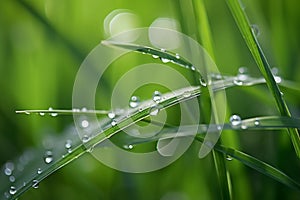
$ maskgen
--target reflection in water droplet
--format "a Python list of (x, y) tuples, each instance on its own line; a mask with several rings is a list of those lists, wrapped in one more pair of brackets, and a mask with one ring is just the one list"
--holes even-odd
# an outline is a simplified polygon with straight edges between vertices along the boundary
[(43, 169), (39, 168), (38, 167), (37, 174), (41, 174), (42, 172), (42, 170)]
[(16, 187), (12, 186), (11, 185), (9, 192), (12, 196), (13, 195), (16, 194), (17, 190)]
[(237, 115), (232, 115), (230, 118), (230, 122), (232, 127), (236, 127), (240, 125), (241, 123), (241, 117)]
[(32, 188), (37, 189), (39, 186), (39, 182), (37, 180), (33, 180), (32, 184)]
[(226, 160), (231, 161), (234, 159), (229, 155), (226, 155)]
[(109, 118), (111, 119), (115, 118), (115, 113), (113, 112), (109, 112), (108, 115)]
[(163, 63), (167, 63), (171, 61), (170, 60), (166, 58), (160, 57), (160, 59)]
[(201, 86), (206, 87), (207, 85), (207, 84), (203, 77), (202, 77), (199, 79)]
[(90, 137), (87, 135), (83, 135), (82, 140), (85, 144), (87, 141), (89, 141)]
[(48, 164), (52, 162), (53, 160), (53, 155), (52, 151), (49, 150), (45, 152), (44, 159), (45, 163)]
[(132, 96), (130, 99), (129, 105), (131, 108), (135, 108), (140, 104), (140, 100), (139, 97), (135, 96)]
[(89, 121), (85, 120), (82, 120), (81, 125), (83, 128), (87, 128), (89, 125)]
[(161, 96), (162, 96), (160, 92), (158, 91), (154, 91), (153, 95), (152, 96), (152, 100), (157, 103), (158, 102), (161, 100)]
[(155, 105), (151, 107), (149, 111), (149, 113), (151, 116), (155, 116), (158, 115), (159, 111), (160, 111), (160, 107), (157, 105)]

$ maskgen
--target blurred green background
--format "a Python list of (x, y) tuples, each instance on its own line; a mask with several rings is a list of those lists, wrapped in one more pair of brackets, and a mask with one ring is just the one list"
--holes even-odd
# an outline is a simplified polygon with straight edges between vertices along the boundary
[[(154, 0), (150, 1), (132, 0), (62, 0), (1, 0), (0, 5), (0, 152), (0, 165), (15, 158), (27, 149), (40, 146), (45, 135), (58, 134), (73, 122), (72, 116), (48, 117), (16, 115), (14, 110), (23, 109), (45, 109), (49, 107), (70, 109), (72, 105), (72, 89), (76, 74), (83, 60), (100, 41), (109, 37), (104, 20), (107, 15), (117, 9), (128, 9), (136, 15), (127, 28), (148, 27), (159, 17), (179, 19), (179, 6), (186, 12), (183, 16), (184, 22), (180, 27), (188, 27), (190, 36), (195, 38), (195, 23), (190, 1), (176, 0)], [(170, 166), (158, 171), (144, 174), (131, 174), (119, 172), (103, 165), (89, 155), (85, 155), (47, 178), (37, 190), (32, 189), (23, 195), (21, 199), (173, 199), (183, 200), (190, 199), (219, 199), (218, 185), (211, 156), (198, 160), (199, 144), (195, 143), (181, 158)], [(266, 1), (252, 0), (242, 0), (251, 22), (259, 27), (259, 39), (272, 67), (279, 68), (279, 75), (286, 79), (300, 83), (300, 2), (296, 0), (270, 0)], [(211, 26), (217, 65), (222, 74), (235, 75), (240, 66), (247, 66), (252, 75), (261, 76), (235, 24), (224, 0), (204, 0)], [(230, 132), (235, 136), (224, 138), (225, 144), (237, 146), (246, 152), (276, 166), (298, 181), (300, 176), (300, 164), (293, 151), (286, 132), (249, 132), (249, 134)], [(297, 199), (300, 193), (284, 186), (234, 160), (227, 164), (231, 173), (235, 199)], [(278, 114), (271, 96), (264, 85), (248, 88), (234, 88), (227, 91), (228, 113), (238, 113), (242, 118), (264, 115)], [(293, 115), (299, 117), (300, 113), (300, 95), (284, 92), (286, 99)], [(117, 23), (112, 31), (117, 31), (123, 24)]]

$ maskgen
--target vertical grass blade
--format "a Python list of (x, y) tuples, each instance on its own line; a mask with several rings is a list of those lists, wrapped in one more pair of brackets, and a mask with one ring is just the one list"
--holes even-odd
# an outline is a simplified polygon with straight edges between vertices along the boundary
[[(262, 74), (266, 80), (266, 84), (274, 97), (278, 108), (282, 116), (286, 116), (290, 117), (291, 115), (286, 104), (284, 100), (281, 92), (277, 84), (271, 71), (270, 67), (266, 58), (251, 27), (248, 19), (238, 0), (226, 0), (229, 7), (233, 16), (248, 47), (256, 63)], [(299, 134), (297, 129), (288, 128), (288, 132), (290, 137), (297, 155), (300, 159), (300, 139)]]

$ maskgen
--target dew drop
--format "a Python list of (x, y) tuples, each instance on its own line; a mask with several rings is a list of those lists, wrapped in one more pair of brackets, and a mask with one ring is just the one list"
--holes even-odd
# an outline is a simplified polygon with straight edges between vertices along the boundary
[(140, 98), (136, 96), (132, 96), (130, 99), (129, 106), (132, 108), (136, 108), (140, 103)]
[(83, 135), (82, 139), (83, 143), (85, 143), (89, 141), (90, 137), (87, 135)]
[[(54, 112), (50, 113), (50, 116), (55, 117), (59, 114), (57, 113)], [(49, 112), (53, 111), (53, 108), (52, 107), (49, 107), (48, 111), (51, 111)]]
[(40, 168), (37, 169), (37, 174), (41, 174), (42, 173), (42, 169)]
[(113, 126), (116, 126), (117, 124), (117, 122), (114, 118), (111, 122), (112, 127)]
[(37, 189), (38, 189), (39, 185), (39, 182), (37, 180), (33, 180), (32, 184), (32, 188)]
[(160, 107), (157, 105), (155, 105), (151, 107), (149, 111), (149, 113), (151, 116), (155, 116), (158, 115), (159, 111), (160, 111)]
[(259, 29), (258, 25), (254, 24), (252, 26), (251, 24), (251, 29), (253, 33), (256, 37), (259, 37), (260, 33), (260, 29)]
[(171, 61), (170, 60), (166, 58), (160, 57), (160, 59), (163, 63), (167, 63)]
[(130, 144), (129, 145), (125, 145), (123, 146), (125, 150), (126, 149), (130, 150), (134, 148), (134, 146)]
[(116, 116), (114, 112), (109, 112), (108, 115), (109, 118), (112, 119), (116, 117), (114, 116)]
[(12, 186), (11, 185), (9, 192), (12, 196), (13, 195), (16, 194), (17, 190), (16, 187)]
[(41, 116), (45, 116), (45, 113), (44, 112), (40, 112), (39, 115)]
[(175, 56), (177, 59), (180, 59), (180, 56), (177, 52)]
[(275, 82), (277, 83), (281, 83), (282, 81), (281, 77), (279, 76), (274, 76)]
[(83, 112), (87, 112), (87, 108), (85, 107), (84, 107), (80, 110)]
[(10, 176), (12, 173), (14, 169), (14, 164), (12, 162), (8, 162), (5, 164), (5, 168), (4, 171), (5, 175)]
[(52, 151), (49, 150), (45, 152), (44, 159), (45, 163), (48, 164), (52, 162), (53, 160), (53, 155)]
[(230, 118), (230, 122), (232, 127), (236, 127), (241, 124), (241, 117), (237, 115), (232, 115)]
[(10, 198), (10, 194), (7, 192), (5, 192), (4, 195), (8, 200)]
[(206, 87), (207, 86), (207, 82), (205, 81), (203, 77), (202, 77), (199, 79), (201, 86)]
[(166, 52), (166, 49), (161, 49), (161, 52)]
[(238, 69), (238, 73), (236, 79), (235, 78), (233, 82), (235, 82), (233, 83), (239, 86), (243, 85), (245, 81), (249, 78), (248, 72), (248, 68), (246, 67), (241, 67)]
[(192, 66), (189, 68), (193, 71), (195, 71), (197, 69), (193, 66)]
[(162, 94), (158, 91), (154, 91), (153, 95), (152, 96), (152, 100), (157, 103), (161, 100), (162, 96)]
[(80, 109), (76, 108), (73, 108), (72, 111), (75, 112), (80, 112)]
[(259, 120), (255, 120), (254, 124), (255, 126), (259, 126), (260, 124)]
[(191, 92), (187, 91), (186, 90), (183, 94), (183, 97), (186, 98), (190, 97), (191, 96)]
[(152, 55), (152, 57), (156, 59), (160, 57), (157, 55)]
[(66, 140), (65, 144), (65, 148), (68, 149), (70, 149), (72, 146), (72, 140)]
[(226, 160), (231, 161), (234, 159), (229, 155), (226, 155)]
[(241, 124), (241, 129), (243, 129), (244, 130), (248, 128), (244, 123), (242, 126)]
[(15, 182), (15, 177), (14, 176), (10, 176), (9, 179), (10, 182)]
[(87, 120), (82, 120), (81, 125), (83, 128), (87, 128), (89, 125), (89, 121)]
[(222, 128), (222, 126), (218, 125), (217, 128), (217, 129), (219, 132)]

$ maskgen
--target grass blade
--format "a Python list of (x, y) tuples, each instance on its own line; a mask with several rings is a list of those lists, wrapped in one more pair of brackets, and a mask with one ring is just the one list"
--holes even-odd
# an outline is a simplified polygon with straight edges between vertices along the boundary
[[(282, 116), (291, 116), (287, 106), (284, 100), (281, 92), (276, 82), (272, 73), (268, 62), (265, 56), (251, 27), (248, 19), (238, 0), (226, 0), (233, 16), (238, 26), (247, 45), (251, 52), (253, 57), (257, 64), (257, 65), (266, 81), (266, 83), (274, 98), (276, 102), (278, 108)], [(288, 128), (288, 131), (296, 153), (299, 159), (300, 157), (300, 139), (299, 134), (297, 129)]]

